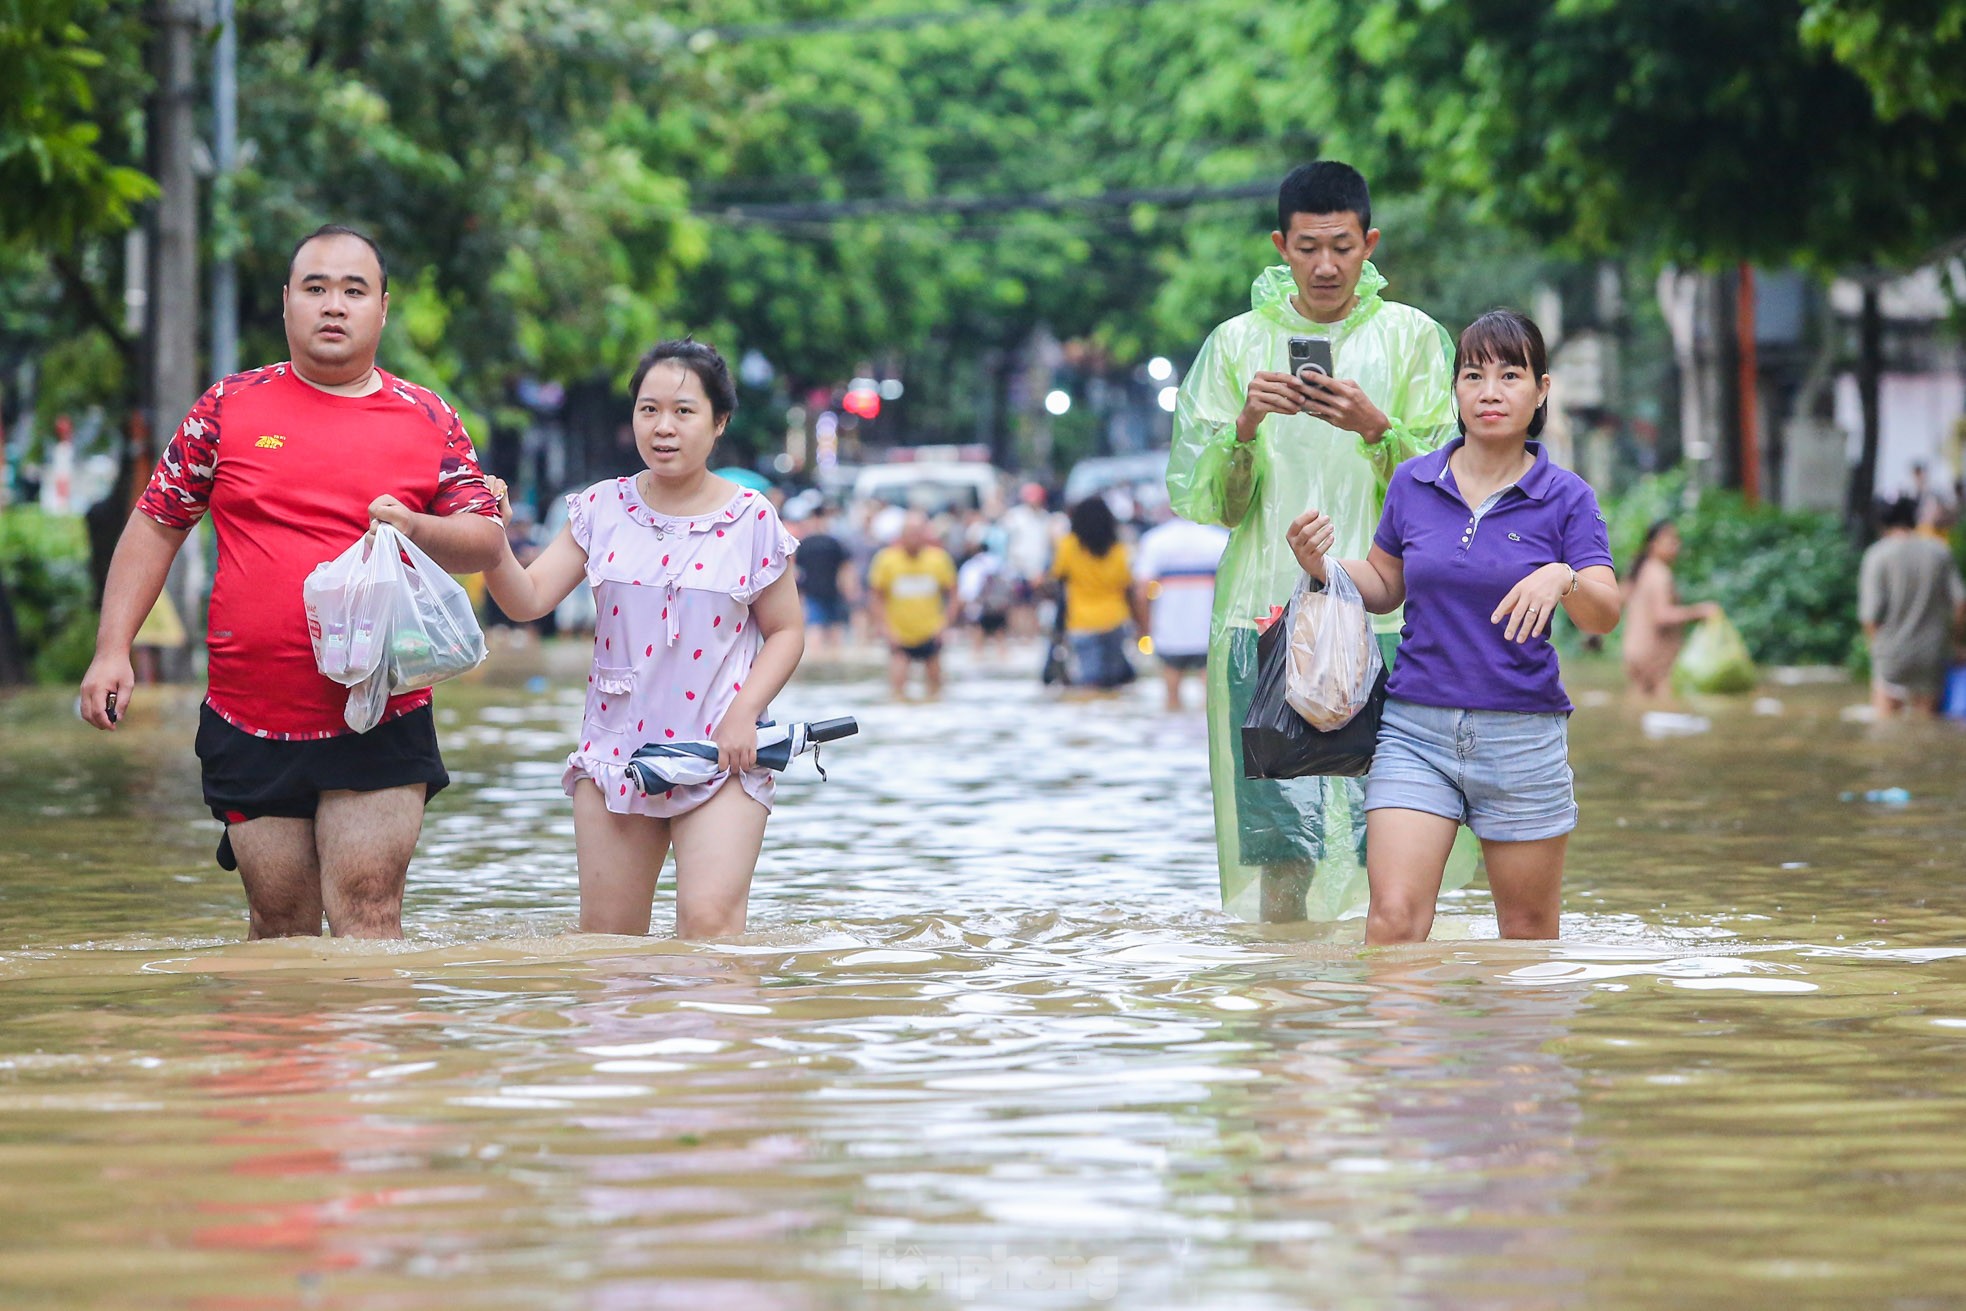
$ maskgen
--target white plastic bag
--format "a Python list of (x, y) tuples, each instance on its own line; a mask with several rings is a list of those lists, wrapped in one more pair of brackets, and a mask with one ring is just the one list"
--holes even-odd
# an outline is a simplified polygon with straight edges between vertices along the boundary
[(486, 656), (486, 646), (467, 592), (409, 539), (388, 525), (379, 525), (340, 556), (317, 567), (304, 583), (303, 596), (318, 667), (325, 676), (352, 688), (345, 710), (345, 723), (363, 733), (379, 723), (390, 696), (427, 687), (476, 667)]
[(1342, 565), (1334, 560), (1327, 561), (1327, 584), (1314, 592), (1307, 576), (1291, 603), (1285, 701), (1312, 727), (1328, 733), (1349, 723), (1367, 703), (1384, 663), (1362, 597)]
[(329, 679), (350, 687), (362, 682), (380, 666), (387, 643), (387, 626), (393, 609), (377, 552), (366, 535), (339, 556), (316, 567), (303, 582), (303, 599), (318, 670)]

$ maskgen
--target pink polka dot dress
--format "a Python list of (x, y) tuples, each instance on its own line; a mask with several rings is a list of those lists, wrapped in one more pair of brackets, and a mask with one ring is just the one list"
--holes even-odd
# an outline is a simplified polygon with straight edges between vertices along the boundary
[[(631, 477), (601, 482), (568, 498), (572, 536), (587, 555), (586, 573), (597, 607), (594, 653), (579, 744), (569, 757), (562, 784), (569, 797), (582, 777), (595, 781), (613, 812), (667, 818), (685, 813), (708, 800), (730, 778), (726, 772), (710, 782), (642, 795), (625, 771), (634, 751), (648, 742), (706, 739), (713, 734), (747, 678), (763, 640), (751, 622), (751, 602), (786, 570), (797, 546), (765, 496), (741, 490), (721, 509), (695, 518), (659, 514), (644, 504)], [(776, 789), (771, 771), (755, 767), (738, 776), (744, 790), (769, 810)]]

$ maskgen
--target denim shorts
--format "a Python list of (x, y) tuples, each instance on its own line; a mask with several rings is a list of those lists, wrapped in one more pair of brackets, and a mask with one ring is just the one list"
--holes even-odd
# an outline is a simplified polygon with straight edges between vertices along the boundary
[(1567, 716), (1559, 713), (1521, 713), (1440, 708), (1390, 698), (1386, 701), (1375, 754), (1366, 786), (1366, 811), (1398, 807), (1438, 815), (1466, 824), (1479, 839), (1497, 841), (1533, 841), (1566, 834), (1576, 827), (1577, 809), (1567, 747)]
[(842, 597), (823, 598), (807, 595), (803, 599), (807, 625), (813, 627), (842, 626), (849, 622), (850, 616), (848, 606)]

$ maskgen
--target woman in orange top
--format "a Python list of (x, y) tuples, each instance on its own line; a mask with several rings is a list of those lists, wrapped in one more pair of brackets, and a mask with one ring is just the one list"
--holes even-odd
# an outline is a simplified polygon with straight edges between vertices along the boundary
[(1064, 584), (1065, 627), (1076, 667), (1074, 683), (1107, 689), (1129, 683), (1136, 675), (1125, 653), (1126, 624), (1134, 617), (1130, 551), (1119, 539), (1118, 522), (1104, 499), (1094, 494), (1072, 507), (1069, 513), (1071, 532), (1056, 545), (1050, 576)]

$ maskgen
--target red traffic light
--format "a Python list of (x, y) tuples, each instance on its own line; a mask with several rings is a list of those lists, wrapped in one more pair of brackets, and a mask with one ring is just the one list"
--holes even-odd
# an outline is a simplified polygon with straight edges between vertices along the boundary
[(841, 408), (862, 419), (871, 421), (878, 416), (881, 406), (881, 401), (877, 391), (866, 388), (856, 388), (846, 392), (841, 403)]

